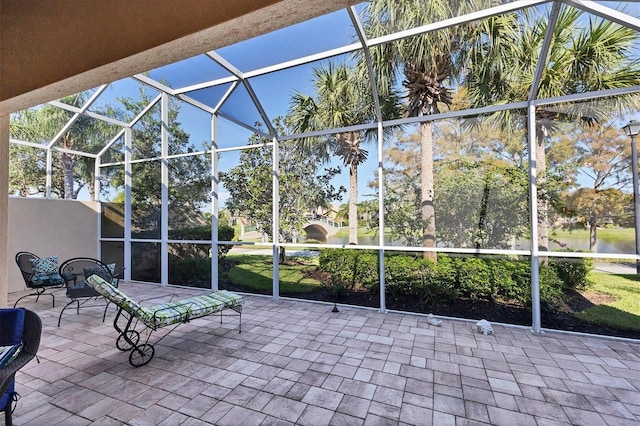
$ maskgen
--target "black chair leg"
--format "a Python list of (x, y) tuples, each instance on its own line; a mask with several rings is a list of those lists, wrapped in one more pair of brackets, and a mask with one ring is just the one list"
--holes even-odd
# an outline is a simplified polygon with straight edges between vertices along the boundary
[(63, 313), (67, 307), (75, 302), (78, 306), (77, 307), (77, 313), (79, 316), (79, 307), (80, 305), (78, 300), (72, 300), (64, 306), (59, 315), (58, 324), (57, 326), (59, 327), (61, 322), (61, 318), (63, 314)]
[(103, 322), (105, 321), (106, 317), (107, 310), (109, 306), (110, 302), (110, 300), (109, 302), (107, 299), (106, 304), (103, 314)]
[(11, 400), (8, 404), (8, 405), (5, 410), (5, 425), (8, 426), (12, 426), (12, 413)]
[(52, 298), (52, 307), (55, 308), (55, 297), (53, 293), (46, 293), (39, 291), (35, 293), (31, 293), (24, 295), (18, 299), (16, 301), (13, 306), (14, 308), (17, 306), (18, 302), (24, 298), (31, 296), (36, 296), (36, 303), (38, 302), (39, 296), (43, 294), (50, 295)]

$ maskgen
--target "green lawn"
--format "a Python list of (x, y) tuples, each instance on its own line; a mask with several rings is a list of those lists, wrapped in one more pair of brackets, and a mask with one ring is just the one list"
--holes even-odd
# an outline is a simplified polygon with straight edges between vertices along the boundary
[(576, 314), (576, 316), (589, 322), (613, 326), (620, 329), (640, 331), (640, 276), (634, 275), (620, 275), (597, 272), (591, 272), (589, 278), (593, 283), (587, 291), (593, 291), (610, 295), (616, 297), (615, 301), (608, 303), (594, 306), (586, 309)]
[[(635, 242), (635, 230), (632, 228), (598, 228), (597, 235), (598, 240), (609, 241), (620, 241)], [(556, 239), (569, 238), (580, 238), (589, 239), (589, 230), (587, 229), (568, 230), (562, 229), (552, 229), (550, 232), (550, 236)]]
[[(229, 277), (233, 283), (248, 287), (260, 293), (266, 293), (270, 294), (272, 291), (273, 268), (271, 256), (253, 255), (236, 255), (229, 254), (226, 258), (231, 261), (238, 262), (238, 264), (229, 270)], [(318, 281), (304, 276), (304, 271), (308, 269), (315, 269), (315, 265), (296, 265), (279, 265), (280, 289), (280, 293), (298, 293), (316, 290), (321, 285)]]

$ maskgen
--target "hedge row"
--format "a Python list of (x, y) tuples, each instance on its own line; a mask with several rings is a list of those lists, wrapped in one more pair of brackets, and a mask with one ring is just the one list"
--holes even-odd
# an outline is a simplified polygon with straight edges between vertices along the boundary
[[(519, 303), (526, 306), (531, 305), (531, 269), (528, 259), (508, 258), (490, 258), (463, 256), (457, 257), (439, 253), (437, 263), (415, 254), (385, 254), (384, 269), (386, 295), (391, 298), (412, 297), (425, 304), (432, 304), (438, 301), (453, 301), (459, 298), (495, 301), (500, 300)], [(379, 293), (379, 260), (377, 251), (334, 249), (322, 249), (319, 258), (319, 269), (329, 274), (330, 280), (327, 285), (337, 290), (363, 288), (374, 293)], [(563, 302), (565, 290), (584, 286), (587, 282), (587, 274), (592, 267), (591, 259), (554, 259), (548, 266), (542, 265), (539, 270), (539, 278), (541, 302), (544, 308), (553, 308)]]
[[(209, 288), (211, 284), (211, 262), (210, 245), (188, 244), (175, 243), (170, 245), (169, 260), (168, 258), (170, 279), (172, 283), (193, 287)], [(211, 224), (195, 227), (170, 230), (169, 238), (179, 240), (211, 240)], [(232, 241), (234, 237), (234, 228), (224, 225), (218, 225), (218, 239), (222, 241)], [(222, 263), (233, 245), (227, 244), (218, 244), (218, 261)]]

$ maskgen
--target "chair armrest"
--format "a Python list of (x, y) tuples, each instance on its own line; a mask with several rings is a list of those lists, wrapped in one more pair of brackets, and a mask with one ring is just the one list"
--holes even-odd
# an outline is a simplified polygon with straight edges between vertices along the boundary
[(116, 274), (115, 270), (113, 274), (112, 273), (112, 278), (124, 279), (124, 272), (126, 268), (127, 267), (122, 267)]
[(0, 368), (0, 396), (4, 393), (8, 387), (11, 380), (14, 376), (16, 372), (24, 366), (32, 359), (36, 356), (28, 352), (27, 352), (24, 347), (14, 361), (4, 367), (5, 368)]

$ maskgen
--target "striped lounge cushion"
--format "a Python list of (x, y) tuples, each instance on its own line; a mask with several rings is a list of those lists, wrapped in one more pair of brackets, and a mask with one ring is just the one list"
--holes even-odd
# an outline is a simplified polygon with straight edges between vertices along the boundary
[(99, 276), (94, 274), (86, 278), (86, 282), (99, 293), (129, 313), (134, 316), (138, 316), (138, 312), (142, 309), (140, 305), (109, 283)]
[(152, 306), (143, 307), (140, 317), (149, 327), (156, 328), (187, 321), (191, 319), (202, 317), (222, 310), (239, 306), (244, 302), (243, 297), (224, 290), (208, 294)]
[(91, 275), (85, 280), (97, 291), (135, 317), (140, 319), (149, 327), (155, 329), (201, 317), (216, 312), (242, 305), (244, 301), (242, 296), (223, 290), (208, 294), (146, 307), (141, 306), (116, 288), (97, 275)]

